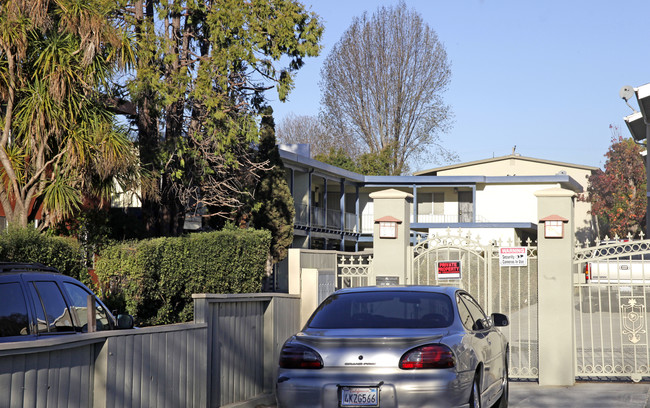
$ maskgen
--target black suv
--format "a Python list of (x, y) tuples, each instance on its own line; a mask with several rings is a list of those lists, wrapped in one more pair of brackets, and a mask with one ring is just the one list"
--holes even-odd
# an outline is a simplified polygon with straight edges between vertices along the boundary
[[(77, 280), (62, 274), (57, 269), (34, 263), (25, 264), (15, 263), (0, 263), (0, 342), (33, 340), (71, 334), (88, 332), (88, 319), (96, 320), (95, 331), (133, 328), (133, 317), (126, 315), (121, 315), (116, 319), (90, 289)], [(95, 318), (88, 311), (89, 303), (91, 308), (94, 298)]]

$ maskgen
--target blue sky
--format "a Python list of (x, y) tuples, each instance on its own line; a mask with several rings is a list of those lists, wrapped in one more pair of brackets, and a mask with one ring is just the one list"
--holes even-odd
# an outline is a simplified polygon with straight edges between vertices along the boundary
[[(454, 113), (454, 124), (450, 131), (441, 135), (443, 144), (458, 154), (461, 162), (477, 160), (511, 154), (515, 144), (517, 153), (530, 157), (603, 167), (612, 135), (609, 125), (617, 125), (624, 137), (630, 137), (622, 118), (632, 112), (618, 95), (622, 85), (639, 86), (650, 82), (650, 39), (648, 28), (650, 17), (650, 0), (535, 0), (410, 0), (405, 3), (420, 13), (446, 47), (452, 70), (452, 79), (444, 98)], [(305, 65), (298, 73), (295, 87), (286, 104), (269, 94), (278, 124), (290, 111), (299, 115), (315, 115), (319, 112), (320, 90), (318, 85), (322, 62), (354, 18), (367, 10), (370, 15), (381, 5), (397, 4), (397, 1), (344, 0), (302, 0), (306, 7), (320, 16), (326, 24), (321, 57), (307, 59)], [(431, 168), (445, 163), (423, 162), (412, 165), (413, 171)]]

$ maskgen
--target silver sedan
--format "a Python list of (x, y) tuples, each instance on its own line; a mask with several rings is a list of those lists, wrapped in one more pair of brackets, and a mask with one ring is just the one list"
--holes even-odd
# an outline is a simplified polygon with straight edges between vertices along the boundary
[(446, 407), (508, 407), (508, 342), (497, 327), (508, 325), (506, 315), (495, 313), (487, 317), (480, 306), (470, 294), (460, 288), (429, 286), (393, 286), (389, 287), (366, 287), (340, 290), (329, 296), (311, 316), (302, 331), (289, 338), (281, 350), (276, 388), (277, 406), (286, 408), (312, 407)]

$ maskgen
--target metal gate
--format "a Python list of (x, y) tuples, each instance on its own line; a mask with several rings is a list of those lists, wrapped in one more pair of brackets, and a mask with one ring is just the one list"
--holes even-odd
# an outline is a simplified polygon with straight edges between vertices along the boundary
[[(528, 242), (526, 246), (497, 243), (485, 246), (469, 235), (462, 235), (461, 230), (454, 236), (449, 229), (445, 235), (431, 235), (413, 247), (412, 276), (410, 282), (423, 285), (440, 285), (461, 287), (473, 295), (486, 309), (486, 313), (500, 312), (508, 316), (510, 325), (501, 329), (510, 341), (510, 357), (509, 366), (511, 378), (538, 379), (537, 290), (537, 247)], [(525, 253), (525, 266), (502, 266), (500, 252), (502, 248), (514, 248)]]
[(650, 240), (632, 240), (631, 236), (626, 240), (622, 240), (617, 237), (596, 242), (593, 246), (576, 247), (574, 253), (574, 264), (577, 272), (574, 276), (575, 313), (576, 376), (594, 378), (623, 377), (638, 381), (650, 375), (650, 342), (647, 324), (650, 295)]

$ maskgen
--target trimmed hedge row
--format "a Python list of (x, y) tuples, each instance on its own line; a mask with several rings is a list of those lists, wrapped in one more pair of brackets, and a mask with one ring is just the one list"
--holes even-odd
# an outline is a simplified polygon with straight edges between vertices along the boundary
[(61, 272), (85, 283), (90, 284), (90, 277), (87, 270), (83, 265), (81, 245), (74, 239), (65, 237), (49, 236), (41, 233), (34, 228), (11, 228), (7, 231), (0, 234), (0, 260), (4, 262), (13, 262), (28, 263), (37, 262), (49, 266), (55, 267)]
[(95, 272), (99, 281), (99, 291), (111, 309), (125, 311), (134, 316), (138, 325), (142, 326), (185, 322), (193, 319), (193, 293), (260, 293), (272, 236), (268, 231), (245, 229), (227, 229), (222, 231), (192, 234), (184, 237), (154, 239), (116, 244), (103, 250), (96, 264)]

